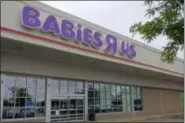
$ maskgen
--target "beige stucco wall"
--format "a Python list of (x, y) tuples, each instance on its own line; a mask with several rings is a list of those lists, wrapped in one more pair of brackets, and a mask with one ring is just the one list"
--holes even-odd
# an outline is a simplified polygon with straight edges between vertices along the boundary
[[(54, 40), (58, 42), (61, 42), (72, 45), (77, 45), (72, 41), (64, 41), (59, 37), (51, 35), (53, 34), (47, 33), (43, 33), (39, 30), (31, 30), (23, 28), (21, 24), (21, 13), (22, 9), (25, 5), (29, 5), (33, 6), (39, 10), (41, 14), (40, 18), (43, 22), (47, 16), (51, 14), (56, 16), (57, 20), (60, 25), (61, 20), (64, 19), (70, 20), (76, 23), (74, 24), (79, 23), (83, 25), (83, 27), (88, 27), (94, 30), (94, 31), (98, 31), (105, 35), (107, 34), (111, 34), (117, 37), (118, 40), (122, 40), (126, 41), (131, 42), (136, 45), (136, 49), (137, 55), (133, 60), (139, 62), (144, 63), (158, 67), (177, 72), (183, 74), (183, 61), (181, 60), (176, 60), (174, 65), (170, 65), (166, 63), (163, 63), (160, 59), (160, 52), (157, 50), (146, 45), (140, 43), (124, 36), (120, 35), (116, 33), (83, 20), (76, 17), (55, 9), (47, 6), (38, 2), (24, 1), (25, 2), (19, 1), (3, 1), (1, 5), (1, 26), (7, 28), (8, 28), (19, 31), (24, 32), (38, 36), (43, 37)], [(143, 68), (148, 69), (159, 72), (160, 71), (170, 74), (183, 77), (182, 76), (184, 75), (179, 75), (172, 73), (170, 73), (160, 70), (146, 66), (137, 65), (132, 63), (124, 62), (117, 59), (104, 57), (105, 56), (100, 56), (96, 54), (86, 53), (84, 51), (80, 51), (76, 49), (72, 49), (68, 47), (58, 46), (56, 44), (52, 44), (47, 42), (43, 42), (40, 40), (31, 39), (27, 37), (14, 35), (13, 34), (2, 31), (1, 35), (3, 36), (1, 37), (7, 37), (18, 40), (44, 46), (56, 49), (79, 54), (95, 58), (100, 59), (106, 60), (118, 63), (134, 66)], [(79, 47), (95, 51), (102, 52), (103, 49), (96, 50), (90, 47), (87, 47), (81, 44), (77, 46)], [(115, 56), (120, 57), (121, 57), (118, 52)], [(122, 58), (128, 59), (126, 55)]]
[(182, 103), (180, 93), (179, 91), (167, 90), (163, 90), (163, 101), (164, 107), (163, 105), (164, 111), (164, 113), (168, 113), (175, 112), (184, 111), (182, 110), (183, 108), (181, 106), (181, 101)]
[(171, 90), (167, 89), (158, 89), (146, 88), (142, 88), (142, 96), (143, 104), (144, 106), (143, 111), (135, 113), (137, 114), (135, 115), (148, 114), (162, 114), (179, 113), (183, 113), (183, 108), (181, 106), (181, 102), (180, 91)]
[(163, 106), (162, 97), (162, 90), (158, 89), (150, 88), (142, 88), (142, 97), (144, 108), (143, 106), (143, 111), (137, 113), (140, 114), (157, 114), (162, 113), (162, 107), (163, 109), (162, 104)]
[(125, 84), (141, 86), (148, 87), (164, 88), (168, 89), (183, 90), (183, 84), (182, 82), (168, 81), (157, 79), (156, 77), (154, 78), (141, 77), (136, 75), (125, 73), (121, 73), (113, 71), (109, 71), (102, 69), (94, 68), (90, 68), (82, 66), (80, 66), (68, 63), (58, 62), (60, 61), (55, 61), (52, 59), (36, 58), (33, 56), (25, 56), (18, 54), (14, 54), (6, 52), (1, 52), (1, 71), (4, 72), (19, 73), (33, 75), (45, 76), (54, 77), (58, 77), (74, 79), (97, 81), (110, 83)]

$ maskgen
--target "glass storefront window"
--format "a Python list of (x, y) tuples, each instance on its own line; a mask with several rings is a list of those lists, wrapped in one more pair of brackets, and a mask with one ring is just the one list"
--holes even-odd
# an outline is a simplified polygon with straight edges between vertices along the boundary
[(121, 90), (121, 86), (119, 85), (116, 86), (116, 90), (117, 98), (119, 98), (120, 99), (122, 94)]
[[(3, 110), (3, 119), (31, 118), (38, 117), (45, 117), (45, 97), (46, 89), (45, 79), (40, 78), (36, 77), (20, 76), (6, 76), (5, 87)], [(88, 83), (88, 108), (93, 110), (95, 113), (118, 112), (126, 112), (124, 113), (131, 112), (133, 108), (136, 112), (143, 109), (141, 97), (142, 97), (140, 87), (132, 86), (111, 84), (107, 84), (95, 82), (90, 82), (92, 83)], [(69, 113), (70, 117), (79, 115), (84, 113), (85, 101), (84, 103), (85, 86), (84, 82), (76, 80), (52, 79), (51, 80), (51, 97), (55, 97), (60, 96), (60, 99), (53, 99), (51, 102), (51, 110), (52, 108), (51, 115), (53, 110), (63, 109), (58, 113), (63, 115)], [(70, 111), (66, 111), (69, 109), (70, 107)], [(67, 97), (70, 96), (70, 99)]]
[(139, 111), (143, 109), (143, 106), (141, 98), (141, 88), (140, 87), (132, 86), (131, 90), (132, 96), (133, 106), (135, 107), (133, 107), (135, 111)]
[(68, 89), (69, 89), (68, 93), (74, 95), (76, 91), (76, 81), (72, 80), (69, 80), (68, 83)]
[(51, 79), (51, 96), (58, 96), (59, 94), (59, 86), (60, 88), (59, 84), (59, 80)]
[[(27, 118), (31, 118), (43, 116), (45, 115), (45, 79), (36, 78), (32, 77), (22, 76), (5, 76), (5, 82), (4, 80), (5, 85), (3, 111), (2, 119), (8, 119)], [(38, 108), (42, 109), (42, 111), (38, 112)]]
[(76, 94), (84, 94), (84, 83), (79, 81), (77, 81)]
[(110, 84), (106, 84), (106, 91), (110, 91), (109, 92), (111, 91), (111, 85)]
[(59, 83), (60, 87), (59, 92), (60, 90), (60, 95), (61, 95), (65, 96), (68, 92), (68, 81), (66, 80), (59, 80), (60, 82)]
[(131, 112), (133, 108), (132, 109), (133, 101), (135, 101), (131, 99), (136, 99), (139, 97), (140, 93), (140, 88), (138, 87), (127, 86), (121, 85), (108, 84), (98, 83), (88, 83), (88, 99), (89, 109), (92, 108), (94, 108), (95, 113), (99, 113), (114, 112)]

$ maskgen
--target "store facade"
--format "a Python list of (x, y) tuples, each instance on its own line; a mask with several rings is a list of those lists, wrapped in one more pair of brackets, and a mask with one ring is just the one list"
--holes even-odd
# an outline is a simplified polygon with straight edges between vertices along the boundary
[(98, 121), (117, 118), (151, 114), (152, 115), (159, 114), (163, 115), (176, 113), (179, 114), (183, 113), (183, 109), (181, 106), (181, 93), (184, 89), (183, 82), (183, 61), (177, 58), (172, 66), (160, 61), (160, 52), (155, 49), (128, 38), (115, 33), (91, 23), (50, 7), (39, 2), (23, 1), (3, 1), (1, 7), (1, 35), (2, 39), (1, 62), (1, 122), (28, 121), (44, 121), (48, 122), (67, 121), (88, 121), (88, 115), (91, 110), (96, 114), (96, 120)]

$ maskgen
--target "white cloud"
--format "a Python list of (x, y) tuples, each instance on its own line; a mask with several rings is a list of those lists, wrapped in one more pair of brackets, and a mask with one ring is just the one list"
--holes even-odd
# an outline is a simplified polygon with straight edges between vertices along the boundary
[[(143, 6), (143, 1), (41, 1), (41, 2), (53, 7), (71, 14), (86, 20), (104, 27), (113, 31), (134, 39), (153, 47), (160, 49), (166, 45), (168, 41), (165, 37), (160, 36), (154, 41), (148, 44), (141, 39), (141, 36), (137, 35), (133, 37), (132, 38), (132, 34), (129, 31), (129, 27), (133, 24), (140, 21), (146, 21), (149, 19), (143, 15), (145, 15), (146, 6)], [(181, 58), (183, 58), (184, 54), (183, 56), (184, 51), (179, 51), (177, 56)]]

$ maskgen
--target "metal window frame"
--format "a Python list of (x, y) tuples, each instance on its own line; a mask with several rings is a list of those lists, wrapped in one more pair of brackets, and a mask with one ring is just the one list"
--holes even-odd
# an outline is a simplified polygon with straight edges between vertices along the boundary
[[(45, 82), (45, 107), (41, 107), (44, 109), (45, 109), (45, 116), (43, 117), (37, 117), (36, 114), (34, 118), (24, 118), (18, 119), (20, 118), (14, 119), (16, 118), (12, 119), (12, 120), (19, 120), (32, 119), (45, 118), (45, 122), (50, 122), (51, 120), (51, 85), (51, 81), (48, 80), (53, 79), (54, 79), (56, 78), (44, 77), (31, 76), (27, 75), (26, 78), (26, 84), (27, 82), (27, 78), (30, 77), (40, 78), (44, 78)], [(88, 85), (89, 83), (93, 83), (93, 88), (95, 83), (99, 84), (99, 90), (100, 88), (100, 84), (104, 84), (105, 86), (105, 95), (107, 95), (107, 83), (110, 87), (110, 94), (112, 90), (111, 87), (111, 85), (114, 85), (116, 88), (116, 94), (117, 92), (117, 86), (118, 84), (108, 83), (94, 82), (86, 81), (80, 81), (84, 83), (84, 118), (85, 121), (88, 121)], [(134, 104), (133, 100), (131, 87), (140, 88), (140, 98), (142, 98), (141, 91), (142, 91), (140, 87), (136, 86), (126, 85), (123, 85), (119, 84), (121, 90), (121, 93), (124, 94), (125, 98), (121, 97), (123, 102), (123, 98), (125, 100), (126, 106), (127, 107), (128, 104), (127, 97), (126, 87), (128, 86), (129, 88), (130, 103), (131, 107), (131, 111), (128, 112), (126, 108), (126, 112), (122, 109), (122, 111), (118, 111), (114, 112), (115, 111), (110, 112), (106, 112), (106, 115), (107, 114), (116, 113), (128, 113), (132, 112), (134, 116), (135, 115)], [(4, 74), (1, 74), (2, 78), (0, 87), (1, 95), (1, 110), (0, 114), (1, 118), (0, 120), (2, 120), (3, 103), (4, 95), (4, 82), (6, 78)], [(60, 79), (69, 81), (69, 79), (65, 79), (61, 78), (57, 79), (56, 77), (57, 80), (59, 80), (59, 85), (60, 83)], [(15, 81), (17, 81), (17, 76), (21, 76), (22, 78), (22, 75), (18, 75), (14, 74), (16, 75), (11, 75), (16, 77), (16, 79)], [(105, 114), (105, 113), (101, 112), (102, 113), (98, 113), (98, 115)], [(125, 93), (122, 92), (123, 91), (122, 86), (124, 86), (124, 89)], [(94, 108), (96, 104), (95, 103), (95, 96), (94, 99)], [(136, 96), (138, 97), (138, 92), (136, 92)], [(74, 85), (76, 85), (75, 89), (77, 89), (77, 84)], [(123, 104), (122, 102), (122, 107), (123, 109), (124, 108)], [(73, 81), (78, 82), (78, 80), (75, 80)], [(12, 121), (9, 118), (8, 121)], [(105, 102), (106, 104), (104, 105), (107, 105), (107, 102)], [(14, 104), (14, 109), (15, 107), (15, 102)], [(66, 89), (69, 91), (69, 88)], [(35, 108), (38, 108), (36, 105)], [(107, 99), (107, 97), (104, 98)], [(67, 85), (69, 84), (68, 82)], [(37, 91), (38, 87), (36, 90)], [(16, 82), (15, 83), (16, 86)], [(23, 76), (24, 78), (24, 75)], [(38, 85), (38, 82), (37, 83)], [(60, 86), (59, 87), (60, 89)]]
[(1, 78), (0, 91), (1, 92), (0, 95), (0, 123), (3, 119), (3, 107), (4, 93), (4, 84), (6, 77), (5, 79), (5, 74), (1, 74)]
[[(30, 119), (30, 117), (18, 118), (13, 117), (12, 119), (3, 119), (2, 115), (3, 113), (3, 106), (4, 92), (5, 84), (4, 84), (6, 80), (7, 77), (6, 76), (16, 77), (15, 78), (15, 88), (17, 84), (16, 85), (17, 81), (16, 83), (17, 79), (17, 77), (25, 77), (26, 79), (26, 87), (27, 85), (27, 78), (29, 77), (38, 78), (42, 78), (37, 76), (35, 76), (37, 77), (33, 76), (18, 74), (6, 74), (8, 75), (4, 74), (1, 74), (1, 77), (3, 78), (0, 78), (4, 81), (1, 81), (1, 99), (0, 97), (1, 101), (1, 113), (0, 117), (1, 117), (0, 121), (4, 121), (6, 122), (13, 121), (17, 120), (16, 121), (26, 120), (30, 120), (34, 119), (34, 120), (36, 119), (45, 118), (45, 116), (41, 117), (40, 116), (38, 117), (37, 118), (35, 114), (35, 117), (31, 117)], [(14, 106), (13, 108), (15, 113), (16, 104), (16, 101), (14, 101)], [(15, 95), (14, 99), (16, 99), (16, 92), (15, 90)], [(46, 109), (46, 105), (45, 107), (41, 107), (45, 109)], [(26, 107), (24, 107), (24, 110), (26, 110)], [(36, 105), (34, 108), (37, 109)], [(46, 88), (45, 89), (46, 91)]]

